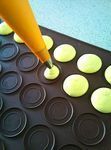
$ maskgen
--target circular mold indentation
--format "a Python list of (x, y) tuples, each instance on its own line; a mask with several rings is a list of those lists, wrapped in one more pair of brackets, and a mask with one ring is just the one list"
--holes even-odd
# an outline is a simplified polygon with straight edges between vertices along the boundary
[(34, 68), (38, 65), (39, 61), (34, 55), (34, 54), (30, 52), (26, 52), (22, 54), (18, 57), (18, 58), (16, 63), (18, 68), (19, 68), (20, 71), (25, 71), (23, 72), (27, 71), (30, 71), (34, 69), (36, 69)]
[(78, 116), (74, 122), (73, 129), (77, 137), (80, 142), (86, 145), (95, 145), (101, 142), (103, 139), (105, 135), (106, 130), (104, 122), (97, 116), (95, 114), (85, 113), (86, 114), (82, 114)]
[(1, 96), (0, 99), (0, 112), (3, 106), (3, 100)]
[(44, 70), (45, 72), (46, 66), (44, 65), (42, 65), (38, 68), (37, 73), (38, 74), (36, 74), (39, 79), (42, 83), (49, 84), (57, 82), (61, 75), (61, 71), (62, 73), (60, 66), (59, 68), (56, 64), (55, 66), (57, 66), (60, 72), (58, 77), (52, 80), (46, 79), (44, 75)]
[(16, 57), (19, 51), (19, 49), (17, 45), (13, 43), (9, 43), (2, 45), (0, 48), (0, 60), (4, 61), (8, 61)]
[(24, 139), (24, 145), (27, 150), (38, 150), (36, 149), (41, 150), (53, 150), (55, 143), (55, 137), (53, 131), (48, 127), (44, 125), (36, 125), (32, 127), (26, 132)]
[(8, 109), (1, 115), (0, 120), (0, 126), (2, 134), (7, 137), (14, 137), (20, 134), (24, 129), (26, 125), (27, 121), (27, 117), (25, 113), (25, 112), (18, 108), (12, 108)]
[(0, 150), (5, 150), (5, 146), (3, 142), (3, 141), (0, 140)]
[(20, 85), (21, 87), (22, 81), (22, 76), (16, 72), (12, 71), (8, 72), (7, 72), (3, 74), (0, 78), (0, 92), (4, 93), (8, 93), (6, 94), (11, 93), (12, 93), (19, 89)]
[(59, 150), (82, 150), (79, 146), (72, 144), (68, 144), (66, 145), (65, 145), (59, 148)]
[(20, 100), (22, 104), (25, 108), (35, 108), (41, 105), (45, 99), (46, 95), (46, 91), (45, 90), (40, 84), (32, 83), (30, 84), (29, 84), (25, 86), (24, 87), (21, 91), (20, 94)]
[(45, 116), (49, 123), (50, 122), (51, 124), (58, 125), (62, 125), (67, 123), (72, 118), (73, 112), (73, 107), (70, 101), (63, 97), (55, 97), (53, 98), (46, 103), (44, 111)]

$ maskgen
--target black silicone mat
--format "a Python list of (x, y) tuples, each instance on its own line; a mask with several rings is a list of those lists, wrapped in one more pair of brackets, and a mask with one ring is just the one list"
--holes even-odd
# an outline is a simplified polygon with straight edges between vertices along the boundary
[[(111, 150), (111, 114), (104, 114), (99, 112), (94, 109), (91, 103), (90, 99), (92, 92), (96, 89), (100, 87), (106, 87), (110, 88), (111, 86), (104, 78), (104, 72), (107, 67), (111, 64), (111, 52), (91, 45), (48, 29), (41, 27), (42, 34), (52, 37), (54, 44), (50, 51), (54, 64), (58, 66), (60, 70), (60, 74), (58, 78), (52, 81), (46, 80), (43, 74), (45, 67), (40, 62), (30, 51), (24, 44), (17, 44), (13, 39), (13, 33), (7, 36), (0, 36), (0, 94), (0, 150), (67, 150)], [(82, 75), (88, 79), (89, 83), (89, 88), (85, 95), (75, 98), (70, 97), (64, 92), (62, 87), (64, 79), (71, 74), (78, 74)], [(101, 69), (97, 72), (92, 74), (87, 74), (82, 72), (78, 70), (77, 65), (77, 61), (82, 55), (88, 53), (97, 54), (101, 59), (103, 64)], [(70, 44), (75, 47), (76, 51), (76, 56), (72, 61), (65, 63), (61, 63), (56, 61), (53, 56), (53, 52), (55, 48), (62, 44)]]

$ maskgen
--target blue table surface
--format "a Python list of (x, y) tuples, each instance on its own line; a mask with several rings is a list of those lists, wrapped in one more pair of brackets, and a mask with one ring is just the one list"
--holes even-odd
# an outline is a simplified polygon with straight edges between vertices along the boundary
[(35, 16), (38, 22), (38, 24), (48, 28), (59, 32), (75, 38), (86, 42), (111, 51), (111, 0), (29, 0)]

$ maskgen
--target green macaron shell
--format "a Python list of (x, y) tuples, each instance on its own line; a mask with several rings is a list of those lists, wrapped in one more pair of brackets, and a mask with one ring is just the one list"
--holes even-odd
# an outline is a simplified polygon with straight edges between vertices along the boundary
[(42, 35), (44, 41), (47, 49), (50, 50), (52, 48), (53, 44), (53, 39), (51, 37), (46, 35)]
[(104, 74), (105, 78), (110, 85), (111, 83), (111, 65), (107, 67)]
[(72, 60), (75, 56), (76, 55), (76, 51), (74, 47), (68, 44), (63, 44), (61, 45), (60, 45), (57, 47), (56, 48), (54, 51), (54, 57), (57, 61), (62, 62), (68, 62)]
[(2, 22), (0, 25), (0, 35), (7, 35), (13, 32), (12, 28), (5, 22)]
[(79, 97), (85, 94), (87, 91), (89, 87), (89, 84), (87, 79), (83, 76), (78, 74), (73, 74), (75, 75), (71, 75), (66, 78), (63, 83), (63, 89), (69, 96), (74, 97)]
[(103, 88), (100, 88), (94, 91), (91, 96), (91, 102), (94, 108), (99, 111), (103, 113), (111, 113), (111, 89), (109, 88), (101, 87)]
[(102, 66), (102, 62), (100, 57), (94, 54), (85, 54), (83, 55), (79, 58), (77, 62), (77, 66), (79, 70), (85, 73), (94, 73), (98, 71), (98, 69), (99, 71)]
[(45, 69), (44, 73), (44, 77), (49, 80), (53, 80), (57, 78), (59, 76), (60, 72), (57, 66), (53, 65), (53, 67), (51, 69), (47, 68)]
[(13, 36), (14, 40), (15, 41), (18, 43), (24, 43), (24, 42), (15, 32), (14, 34), (14, 38)]

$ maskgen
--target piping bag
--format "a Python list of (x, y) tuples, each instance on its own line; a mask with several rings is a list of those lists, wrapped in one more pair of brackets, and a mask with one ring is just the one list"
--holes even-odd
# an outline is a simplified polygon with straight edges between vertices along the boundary
[(43, 40), (42, 35), (36, 20), (35, 21), (34, 15), (31, 8), (29, 3), (28, 0), (0, 0), (0, 17), (2, 17), (4, 21), (8, 23), (8, 24), (20, 37), (34, 54), (39, 58), (42, 63), (47, 64), (45, 65), (49, 68), (52, 68), (53, 65), (52, 62), (50, 55)]

